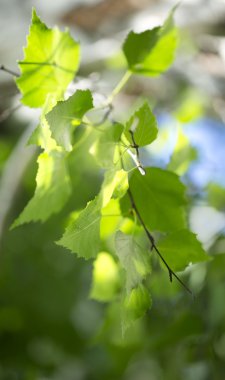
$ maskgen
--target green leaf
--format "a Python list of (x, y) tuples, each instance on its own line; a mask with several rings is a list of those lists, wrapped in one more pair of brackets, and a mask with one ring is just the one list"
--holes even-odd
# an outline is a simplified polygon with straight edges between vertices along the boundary
[(126, 272), (126, 288), (128, 293), (134, 288), (138, 286), (143, 280), (151, 271), (150, 258), (150, 252), (138, 245), (134, 239), (133, 236), (124, 234), (120, 231), (117, 231), (115, 238), (116, 253), (120, 261), (122, 266)]
[[(139, 146), (144, 146), (149, 144), (155, 140), (158, 132), (156, 119), (149, 106), (147, 102), (145, 102), (134, 114), (129, 120), (126, 124), (125, 131), (125, 135), (131, 145), (136, 144)], [(133, 142), (132, 135), (133, 134), (134, 141)]]
[(101, 222), (100, 233), (101, 239), (106, 239), (113, 236), (113, 235), (118, 229), (118, 225), (120, 225), (123, 219), (123, 217), (121, 213), (119, 201), (118, 199), (111, 199), (108, 203), (106, 207), (102, 208), (101, 212), (102, 216)]
[(122, 124), (116, 123), (117, 124), (108, 125), (103, 128), (99, 133), (99, 137), (96, 141), (91, 148), (90, 152), (95, 158), (99, 165), (104, 168), (110, 168), (114, 167), (117, 161), (119, 161), (119, 156), (118, 154), (115, 160), (115, 152), (122, 133), (124, 128)]
[(95, 258), (100, 248), (100, 235), (101, 203), (99, 197), (97, 197), (88, 203), (85, 209), (81, 211), (76, 220), (69, 225), (61, 239), (56, 243), (70, 250), (78, 255), (78, 257), (82, 257), (86, 259)]
[(130, 70), (134, 73), (150, 76), (156, 76), (167, 70), (172, 63), (173, 62), (178, 39), (176, 26), (175, 28), (173, 18), (174, 8), (165, 22), (162, 27), (158, 27), (139, 33), (130, 32), (122, 47)]
[(52, 132), (52, 136), (60, 147), (61, 145), (65, 150), (70, 151), (72, 150), (71, 137), (71, 133), (72, 127), (71, 123), (73, 118), (82, 119), (85, 113), (93, 107), (92, 95), (89, 90), (78, 90), (70, 97), (64, 101), (59, 101), (56, 105), (46, 116), (46, 118)]
[(129, 326), (138, 319), (142, 317), (143, 317), (146, 312), (151, 306), (152, 302), (151, 297), (147, 288), (142, 284), (141, 284), (136, 287), (132, 289), (130, 293), (125, 296), (122, 302), (122, 326), (123, 334)]
[(46, 115), (55, 105), (57, 101), (57, 100), (53, 94), (49, 94), (46, 99), (46, 101), (42, 109), (42, 110), (40, 118), (40, 122), (38, 125), (34, 130), (28, 141), (28, 144), (34, 144), (42, 147), (45, 151), (49, 152), (49, 151), (58, 149), (57, 146), (56, 142), (52, 137), (51, 131), (46, 119)]
[(53, 213), (59, 212), (64, 205), (71, 193), (71, 186), (70, 179), (68, 174), (64, 155), (60, 152), (56, 151), (52, 151), (48, 154), (46, 151), (40, 155), (38, 159), (38, 164), (39, 166), (36, 179), (37, 184), (34, 196), (29, 202), (18, 218), (15, 221), (12, 226), (13, 227), (32, 221), (41, 221), (43, 222), (49, 218)]
[(184, 229), (172, 233), (167, 236), (158, 242), (157, 246), (159, 250), (167, 262), (171, 267), (175, 271), (180, 271), (185, 269), (185, 267), (192, 263), (195, 263), (203, 261), (208, 261), (209, 259), (201, 245), (201, 243), (197, 240), (196, 235), (188, 230)]
[(117, 171), (115, 170), (110, 170), (105, 173), (105, 177), (101, 188), (102, 203), (102, 207), (105, 207), (112, 197), (115, 198), (121, 198), (126, 192), (128, 188), (128, 173), (122, 169)]
[(24, 49), (24, 60), (19, 62), (19, 66), (21, 71), (21, 75), (16, 81), (17, 85), (23, 96), (22, 102), (31, 107), (40, 107), (45, 103), (46, 97), (49, 93), (57, 95), (58, 100), (62, 97), (68, 85), (72, 80), (79, 66), (79, 45), (70, 35), (68, 31), (62, 32), (57, 28), (49, 29), (40, 19), (37, 15), (35, 10), (33, 10), (32, 17), (32, 22), (27, 40), (27, 45)]
[(180, 181), (177, 175), (168, 171), (151, 167), (153, 168), (145, 168), (146, 175), (142, 176), (137, 169), (135, 170), (129, 181), (131, 191), (135, 200), (137, 208), (147, 227), (153, 231), (155, 230), (168, 232), (180, 229), (186, 226), (184, 207), (186, 203), (184, 192), (185, 192), (185, 186)]
[(106, 252), (100, 252), (94, 262), (93, 277), (92, 286), (90, 294), (91, 298), (101, 301), (110, 301), (114, 299), (118, 291), (120, 283), (119, 270), (118, 265), (110, 254)]

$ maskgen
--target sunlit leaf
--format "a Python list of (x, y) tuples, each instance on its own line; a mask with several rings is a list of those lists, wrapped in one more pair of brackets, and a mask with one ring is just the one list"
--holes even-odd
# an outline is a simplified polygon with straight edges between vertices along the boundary
[[(137, 144), (139, 146), (144, 146), (149, 144), (155, 140), (158, 132), (156, 119), (149, 106), (146, 101), (132, 116), (126, 124), (125, 131), (126, 138), (127, 138), (131, 145)], [(133, 139), (132, 137), (133, 134)]]
[(117, 229), (118, 231), (118, 226), (121, 222), (123, 219), (120, 208), (119, 200), (117, 199), (111, 199), (104, 208), (102, 208), (101, 212), (102, 216), (101, 223), (100, 231), (100, 235), (102, 239), (105, 239), (111, 236)]
[(118, 266), (113, 258), (110, 254), (105, 252), (100, 252), (94, 262), (92, 286), (90, 294), (91, 298), (101, 301), (110, 301), (114, 298), (118, 291), (120, 282), (119, 271)]
[(167, 236), (161, 240), (157, 244), (158, 248), (167, 262), (175, 271), (179, 271), (184, 270), (186, 266), (190, 264), (209, 260), (209, 256), (207, 256), (199, 241), (197, 240), (196, 235), (188, 230), (184, 229), (172, 233)]
[(97, 196), (95, 199), (89, 202), (84, 210), (82, 210), (76, 220), (71, 223), (67, 228), (63, 236), (57, 243), (77, 254), (77, 255), (86, 259), (95, 258), (100, 249), (100, 232), (101, 206), (101, 202)]
[(72, 122), (73, 118), (81, 119), (86, 112), (93, 107), (92, 96), (89, 90), (78, 90), (70, 97), (64, 101), (59, 101), (56, 105), (46, 116), (47, 121), (50, 127), (53, 137), (59, 146), (62, 146), (65, 150), (70, 151), (72, 150), (71, 134), (72, 130)]
[(52, 109), (55, 105), (57, 101), (56, 97), (52, 94), (50, 94), (46, 97), (46, 101), (42, 109), (41, 115), (40, 117), (40, 121), (38, 125), (34, 130), (28, 141), (28, 145), (31, 144), (38, 145), (36, 146), (41, 146), (45, 151), (49, 152), (49, 151), (57, 149), (57, 145), (56, 141), (52, 138), (52, 134), (48, 123), (46, 119), (46, 114), (52, 110)]
[(44, 222), (46, 220), (53, 214), (59, 212), (64, 205), (71, 193), (71, 185), (64, 156), (61, 152), (56, 151), (52, 151), (48, 154), (46, 151), (40, 155), (38, 159), (38, 169), (36, 181), (37, 183), (36, 189), (34, 195), (20, 215), (13, 224), (12, 228), (31, 221), (40, 221)]
[(128, 173), (122, 169), (120, 170), (110, 170), (105, 173), (105, 177), (101, 188), (102, 202), (102, 207), (105, 207), (111, 198), (111, 197), (116, 198), (121, 198), (126, 192), (128, 188)]
[(171, 172), (157, 168), (146, 168), (146, 175), (142, 176), (137, 169), (135, 170), (130, 179), (130, 188), (136, 203), (138, 210), (146, 225), (151, 230), (165, 231), (167, 232), (176, 230), (186, 226), (184, 214), (184, 207), (186, 203), (184, 194), (185, 190), (185, 186), (180, 181), (178, 176)]
[(150, 76), (158, 75), (167, 70), (172, 63), (173, 62), (178, 39), (177, 30), (174, 25), (173, 18), (174, 8), (162, 27), (158, 27), (140, 33), (130, 32), (122, 47), (130, 70), (135, 73)]
[(79, 62), (79, 45), (70, 35), (68, 31), (62, 32), (57, 28), (49, 29), (40, 19), (37, 15), (35, 10), (33, 10), (32, 21), (27, 39), (27, 45), (24, 49), (24, 59), (18, 63), (21, 71), (21, 75), (16, 81), (18, 87), (22, 94), (22, 102), (31, 107), (41, 107), (44, 103), (48, 94), (55, 94), (59, 100), (65, 91), (68, 85), (72, 80), (78, 68)]

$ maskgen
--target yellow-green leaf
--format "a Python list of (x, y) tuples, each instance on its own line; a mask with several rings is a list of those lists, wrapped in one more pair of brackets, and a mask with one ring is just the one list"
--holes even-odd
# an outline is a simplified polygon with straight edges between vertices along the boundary
[(22, 94), (22, 102), (31, 107), (40, 107), (44, 104), (48, 94), (56, 94), (58, 99), (61, 99), (68, 85), (74, 77), (79, 65), (79, 44), (73, 39), (68, 31), (62, 32), (57, 28), (49, 29), (40, 19), (37, 15), (35, 10), (33, 10), (32, 17), (32, 21), (27, 39), (27, 45), (24, 49), (24, 58), (19, 64), (21, 75), (16, 81), (18, 87)]

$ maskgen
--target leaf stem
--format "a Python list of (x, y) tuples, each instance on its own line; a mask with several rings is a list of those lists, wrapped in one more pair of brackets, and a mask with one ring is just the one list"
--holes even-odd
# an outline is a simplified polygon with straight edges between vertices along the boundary
[(151, 250), (153, 250), (154, 249), (168, 270), (169, 274), (170, 281), (172, 282), (172, 278), (175, 277), (180, 284), (185, 288), (187, 292), (191, 294), (193, 297), (193, 293), (192, 292), (187, 286), (176, 274), (171, 268), (166, 261), (158, 249), (155, 243), (154, 238), (146, 226), (138, 210), (132, 193), (130, 189), (128, 187), (128, 196), (129, 196), (132, 207), (134, 209), (139, 220), (144, 229), (147, 236), (151, 244)]
[(131, 77), (132, 73), (130, 70), (127, 70), (124, 75), (116, 86), (113, 90), (111, 94), (109, 96), (106, 101), (106, 105), (107, 105), (111, 104), (116, 95), (119, 93)]
[(0, 65), (0, 70), (5, 72), (9, 74), (14, 76), (19, 77), (19, 73), (16, 72), (12, 70), (7, 68), (3, 65)]

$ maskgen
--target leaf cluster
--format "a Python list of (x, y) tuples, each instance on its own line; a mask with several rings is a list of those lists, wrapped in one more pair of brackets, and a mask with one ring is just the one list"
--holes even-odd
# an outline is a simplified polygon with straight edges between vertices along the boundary
[(18, 63), (21, 73), (16, 82), (22, 96), (21, 101), (28, 106), (41, 108), (40, 122), (28, 142), (41, 147), (42, 151), (38, 159), (38, 170), (36, 180), (36, 189), (33, 197), (14, 223), (13, 227), (32, 221), (44, 222), (52, 215), (63, 209), (71, 197), (73, 189), (72, 183), (77, 174), (68, 169), (70, 159), (79, 146), (86, 150), (85, 155), (91, 155), (99, 167), (99, 173), (103, 173), (103, 181), (99, 192), (94, 199), (90, 199), (85, 207), (73, 214), (57, 244), (66, 248), (81, 258), (94, 260), (92, 288), (90, 294), (92, 298), (106, 302), (114, 302), (120, 305), (123, 332), (137, 319), (144, 315), (151, 305), (150, 280), (154, 262), (152, 258), (157, 252), (169, 271), (170, 281), (174, 276), (182, 283), (174, 271), (182, 271), (191, 263), (209, 260), (196, 237), (188, 228), (186, 210), (185, 186), (174, 172), (155, 167), (144, 167), (140, 158), (140, 150), (157, 140), (158, 131), (157, 120), (147, 99), (124, 124), (119, 120), (110, 119), (107, 109), (112, 106), (113, 99), (122, 88), (128, 78), (133, 75), (155, 76), (163, 73), (173, 63), (178, 37), (178, 33), (173, 21), (173, 10), (163, 25), (139, 34), (132, 32), (127, 36), (122, 48), (127, 64), (127, 72), (124, 78), (101, 107), (108, 115), (97, 125), (89, 114), (97, 111), (93, 99), (93, 95), (89, 89), (75, 91), (70, 97), (66, 97), (66, 90), (78, 70), (80, 58), (80, 44), (72, 38), (68, 31), (62, 32), (57, 28), (50, 29), (40, 20), (34, 9), (23, 60)]

